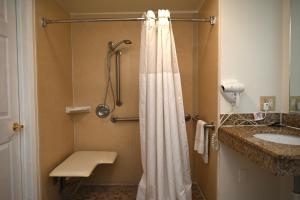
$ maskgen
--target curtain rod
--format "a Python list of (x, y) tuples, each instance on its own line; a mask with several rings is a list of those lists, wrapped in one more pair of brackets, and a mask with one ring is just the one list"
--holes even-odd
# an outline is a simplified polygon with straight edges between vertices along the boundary
[[(42, 27), (46, 28), (48, 24), (65, 23), (76, 23), (95, 22), (101, 22), (120, 21), (143, 21), (147, 19), (143, 17), (137, 18), (99, 18), (81, 19), (71, 19), (53, 20), (48, 19), (45, 17), (43, 17), (41, 21), (42, 25)], [(214, 16), (210, 16), (207, 18), (174, 18), (170, 20), (172, 21), (176, 21), (195, 22), (208, 22), (212, 25), (214, 25), (216, 22), (216, 17)]]

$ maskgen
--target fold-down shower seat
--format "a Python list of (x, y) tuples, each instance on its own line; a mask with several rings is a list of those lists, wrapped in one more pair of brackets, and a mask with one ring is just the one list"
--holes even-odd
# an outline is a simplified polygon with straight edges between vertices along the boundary
[(64, 182), (65, 178), (76, 177), (89, 177), (98, 164), (112, 164), (116, 161), (117, 154), (116, 152), (100, 151), (77, 151), (72, 154), (54, 169), (49, 175), (51, 177), (60, 179), (60, 189), (62, 190), (64, 186)]

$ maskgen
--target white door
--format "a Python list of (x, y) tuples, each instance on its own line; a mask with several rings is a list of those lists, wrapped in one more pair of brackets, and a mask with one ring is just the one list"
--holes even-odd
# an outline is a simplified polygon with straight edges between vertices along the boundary
[(12, 127), (14, 122), (19, 122), (19, 111), (18, 78), (17, 48), (16, 23), (15, 0), (0, 0), (0, 200), (18, 200), (22, 198), (21, 188), (21, 175), (20, 132), (13, 131)]

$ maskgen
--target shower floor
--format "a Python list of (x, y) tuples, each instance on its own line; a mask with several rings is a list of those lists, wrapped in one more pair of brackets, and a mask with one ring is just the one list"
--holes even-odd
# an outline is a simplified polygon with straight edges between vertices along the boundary
[[(137, 186), (127, 186), (121, 185), (123, 186), (81, 186), (74, 196), (73, 195), (72, 200), (136, 200)], [(195, 200), (204, 200), (202, 194), (197, 186), (198, 185), (193, 185), (192, 188), (192, 199)]]

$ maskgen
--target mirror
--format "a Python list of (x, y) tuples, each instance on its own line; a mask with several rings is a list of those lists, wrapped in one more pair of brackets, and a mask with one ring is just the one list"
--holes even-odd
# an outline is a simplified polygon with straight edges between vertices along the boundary
[(291, 49), (290, 56), (290, 89), (289, 108), (290, 112), (296, 112), (300, 113), (300, 1), (298, 0), (291, 0), (290, 3), (291, 22), (290, 31), (290, 51)]

